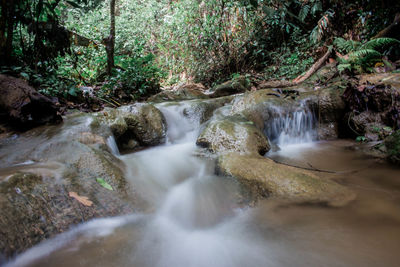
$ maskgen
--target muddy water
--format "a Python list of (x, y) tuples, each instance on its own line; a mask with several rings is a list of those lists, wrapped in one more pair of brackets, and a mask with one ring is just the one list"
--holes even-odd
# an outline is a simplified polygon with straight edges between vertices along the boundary
[(353, 189), (358, 195), (358, 199), (346, 207), (338, 209), (314, 205), (288, 205), (273, 199), (262, 201), (254, 208), (240, 208), (233, 204), (240, 189), (233, 179), (215, 176), (213, 162), (196, 156), (197, 149), (194, 143), (200, 127), (195, 118), (185, 118), (182, 113), (186, 105), (160, 106), (169, 124), (168, 143), (159, 147), (119, 157), (128, 165), (126, 176), (154, 209), (149, 213), (97, 220), (84, 224), (39, 245), (21, 255), (7, 266), (145, 266), (216, 266), (220, 267), (245, 266), (400, 266), (400, 170), (365, 156), (352, 148), (354, 143), (346, 141), (318, 142), (284, 146), (280, 151), (271, 153), (266, 156), (287, 164), (320, 170), (317, 174), (337, 181)]

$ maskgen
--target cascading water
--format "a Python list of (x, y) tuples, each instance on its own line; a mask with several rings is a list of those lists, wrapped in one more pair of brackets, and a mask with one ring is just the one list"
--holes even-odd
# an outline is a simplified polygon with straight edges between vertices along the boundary
[(266, 134), (271, 141), (280, 147), (297, 144), (309, 143), (316, 139), (315, 122), (316, 122), (314, 113), (310, 110), (302, 105), (297, 110), (291, 111), (284, 110), (277, 106), (272, 114), (272, 118), (266, 123)]
[[(111, 218), (100, 219), (85, 223), (40, 244), (30, 249), (4, 266), (9, 267), (50, 267), (91, 266), (102, 267), (116, 266), (127, 267), (135, 266), (146, 267), (214, 267), (269, 266), (273, 267), (294, 266), (398, 266), (398, 237), (400, 231), (394, 227), (399, 220), (397, 200), (399, 193), (394, 189), (375, 190), (382, 174), (381, 169), (373, 176), (373, 167), (361, 174), (360, 179), (353, 175), (353, 179), (362, 181), (359, 191), (365, 195), (347, 209), (326, 209), (322, 207), (282, 204), (271, 198), (254, 208), (242, 209), (235, 206), (240, 190), (234, 180), (215, 176), (213, 163), (206, 159), (197, 157), (195, 142), (200, 126), (198, 118), (185, 116), (185, 109), (190, 108), (190, 101), (177, 104), (163, 104), (158, 106), (166, 118), (168, 126), (167, 144), (119, 157), (126, 165), (126, 178), (132, 183), (132, 187), (150, 204), (147, 212)], [(281, 145), (313, 140), (313, 117), (310, 111), (300, 109), (291, 114), (278, 110), (279, 116), (270, 120), (269, 138)], [(335, 166), (338, 159), (349, 169), (354, 167), (354, 161), (366, 167), (365, 159), (346, 150), (334, 155), (330, 147), (329, 153), (312, 155), (315, 161)], [(229, 107), (223, 107), (214, 113), (216, 117), (229, 115)], [(388, 184), (398, 183), (398, 170), (387, 175), (394, 177)], [(369, 174), (371, 179), (371, 190), (360, 189), (370, 184), (364, 184)], [(383, 227), (375, 227), (384, 215)], [(110, 138), (109, 147), (114, 146)], [(382, 248), (378, 249), (377, 242)]]

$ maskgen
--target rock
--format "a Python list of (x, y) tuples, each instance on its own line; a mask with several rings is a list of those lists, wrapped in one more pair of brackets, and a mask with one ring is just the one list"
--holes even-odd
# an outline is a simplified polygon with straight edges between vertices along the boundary
[(264, 154), (269, 151), (270, 147), (268, 141), (260, 130), (256, 128), (253, 122), (247, 120), (246, 118), (237, 115), (235, 116), (228, 116), (221, 120), (214, 120), (209, 122), (198, 138), (196, 144), (200, 146), (208, 148), (211, 152), (220, 153), (237, 152), (243, 154)]
[(164, 143), (166, 136), (166, 122), (164, 116), (157, 108), (150, 104), (135, 104), (130, 106), (126, 106), (119, 109), (106, 109), (102, 112), (97, 113), (93, 122), (91, 123), (92, 129), (103, 129), (105, 132), (110, 129), (116, 140), (120, 148), (132, 148), (134, 143), (138, 143), (143, 146), (152, 146)]
[[(89, 121), (96, 118), (90, 114), (74, 114), (66, 117), (63, 124), (38, 127), (21, 134), (2, 143), (0, 153), (0, 172), (0, 252), (9, 257), (21, 252), (43, 240), (65, 231), (74, 225), (96, 218), (123, 215), (148, 209), (147, 203), (138, 195), (134, 184), (127, 181), (124, 176), (125, 166), (121, 160), (109, 152), (105, 140), (107, 133), (100, 128), (94, 131), (90, 129)], [(94, 203), (91, 207), (87, 207), (68, 195), (72, 191), (80, 196), (84, 196)], [(102, 178), (113, 187), (112, 191), (104, 188), (97, 182), (97, 178)]]
[(280, 164), (274, 162), (270, 159), (255, 155), (240, 155), (236, 153), (224, 154), (219, 158), (217, 170), (220, 174), (232, 176), (238, 179), (238, 181), (251, 190), (257, 197), (275, 197), (288, 200), (297, 203), (314, 203), (325, 204), (335, 207), (340, 207), (345, 205), (356, 198), (355, 193), (345, 187), (330, 180), (321, 178), (309, 171)]
[(389, 161), (398, 165), (400, 165), (400, 130), (398, 130), (384, 140), (384, 144), (385, 144), (387, 150), (388, 156)]
[[(54, 141), (46, 147), (39, 150), (39, 154), (29, 156), (36, 160), (41, 159), (44, 163), (33, 165), (28, 169), (21, 168), (21, 171), (11, 175), (0, 183), (0, 240), (0, 251), (8, 257), (12, 256), (25, 250), (41, 241), (67, 230), (72, 226), (96, 218), (114, 216), (131, 213), (140, 208), (132, 189), (127, 183), (123, 174), (124, 164), (106, 151), (97, 149), (75, 141)], [(69, 192), (75, 192), (81, 196), (86, 196), (94, 204), (90, 207), (84, 206), (75, 199), (69, 197)], [(102, 178), (113, 187), (113, 191), (103, 188), (95, 179)], [(49, 160), (57, 162), (53, 168)], [(42, 167), (49, 163), (49, 167)], [(85, 141), (88, 140), (85, 134)], [(49, 157), (47, 160), (44, 154)]]
[(233, 98), (233, 96), (225, 96), (227, 97), (222, 97), (213, 99), (195, 100), (194, 100), (189, 103), (190, 107), (184, 110), (184, 114), (192, 118), (194, 117), (198, 117), (200, 123), (204, 123), (212, 117), (215, 110), (231, 102)]
[(33, 88), (28, 85), (24, 80), (0, 74), (0, 117), (2, 117), (13, 126), (19, 129), (27, 130), (27, 129), (48, 123), (54, 123), (61, 122), (62, 118), (58, 113), (58, 109), (54, 103), (49, 98), (42, 95)]
[(238, 77), (233, 79), (215, 87), (210, 93), (209, 96), (213, 98), (227, 96), (235, 94), (243, 93), (250, 89), (250, 83), (246, 78), (245, 76), (240, 76)]
[(264, 90), (252, 91), (236, 97), (233, 101), (232, 110), (232, 114), (241, 114), (251, 121), (255, 123), (256, 127), (262, 131), (266, 130), (265, 129), (266, 123), (276, 112), (279, 107), (289, 110), (293, 107), (295, 103), (292, 99), (286, 99), (282, 97), (279, 93), (270, 89), (266, 89)]
[(304, 93), (299, 94), (299, 99), (305, 102), (308, 107), (314, 111), (318, 121), (318, 139), (322, 140), (326, 140), (338, 138), (341, 133), (343, 120), (346, 110), (346, 105), (341, 96), (343, 92), (342, 85), (341, 83), (336, 84), (310, 92)]
[(206, 99), (210, 97), (204, 94), (205, 87), (201, 84), (197, 84), (189, 83), (190, 84), (185, 84), (176, 86), (169, 90), (164, 90), (161, 92), (155, 95), (148, 98), (148, 102), (152, 102), (156, 103), (168, 101), (177, 101), (197, 99)]
[(82, 132), (80, 135), (78, 140), (83, 144), (90, 145), (95, 144), (99, 144), (106, 145), (106, 143), (104, 137), (101, 136), (90, 132)]
[(132, 132), (136, 139), (140, 143), (147, 146), (152, 146), (164, 143), (165, 142), (167, 126), (166, 125), (166, 121), (162, 113), (154, 106), (150, 104), (137, 104), (129, 106), (122, 109), (123, 111), (127, 111), (131, 114), (126, 115), (123, 117), (126, 122), (128, 126), (128, 130)]

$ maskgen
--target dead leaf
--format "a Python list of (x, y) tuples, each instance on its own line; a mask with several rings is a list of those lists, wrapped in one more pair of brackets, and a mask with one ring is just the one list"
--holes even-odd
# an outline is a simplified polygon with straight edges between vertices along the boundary
[(82, 204), (89, 207), (92, 206), (93, 202), (88, 199), (88, 197), (84, 196), (80, 196), (75, 192), (69, 192), (69, 196), (76, 199), (78, 201)]

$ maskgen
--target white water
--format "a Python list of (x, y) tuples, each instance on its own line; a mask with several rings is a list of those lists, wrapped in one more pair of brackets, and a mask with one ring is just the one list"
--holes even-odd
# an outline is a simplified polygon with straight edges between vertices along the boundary
[(317, 135), (315, 127), (316, 123), (315, 114), (311, 111), (302, 105), (294, 111), (286, 111), (279, 107), (276, 107), (272, 117), (266, 124), (266, 134), (271, 142), (278, 146), (278, 151), (271, 151), (266, 155), (272, 155), (277, 154), (290, 157), (299, 153), (299, 151), (303, 151), (308, 148), (313, 147)]

